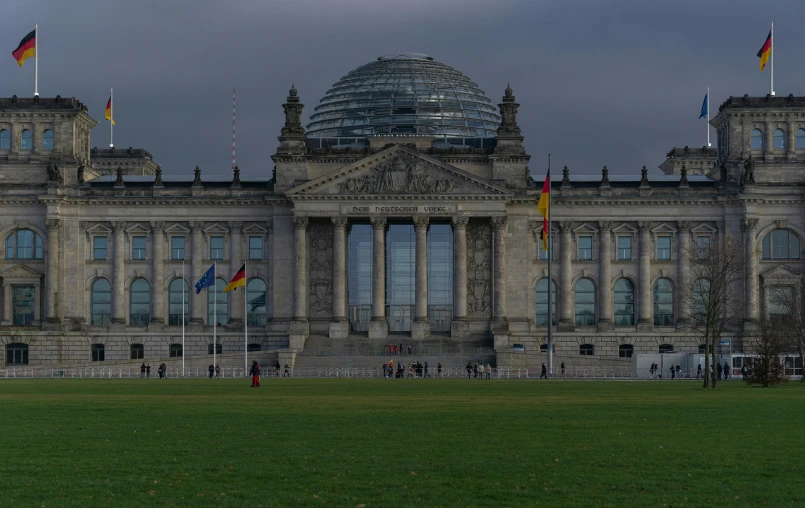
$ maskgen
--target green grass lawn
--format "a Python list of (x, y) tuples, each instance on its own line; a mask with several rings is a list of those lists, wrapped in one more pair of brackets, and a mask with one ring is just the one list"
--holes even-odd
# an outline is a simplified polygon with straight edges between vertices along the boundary
[(264, 379), (262, 389), (249, 389), (249, 380), (1, 380), (0, 385), (0, 506), (135, 506), (158, 505), (241, 506), (337, 505), (342, 506), (568, 506), (697, 506), (708, 505), (783, 506), (805, 504), (805, 387), (797, 382), (770, 389), (751, 388), (735, 380), (722, 385), (718, 392), (705, 392), (694, 382), (398, 380), (334, 380)]

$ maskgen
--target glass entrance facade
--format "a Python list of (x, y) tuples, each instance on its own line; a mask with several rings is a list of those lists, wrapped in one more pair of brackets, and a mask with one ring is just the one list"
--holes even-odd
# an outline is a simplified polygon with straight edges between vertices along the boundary
[(411, 330), (411, 323), (414, 317), (415, 289), (415, 253), (416, 243), (414, 226), (410, 224), (391, 224), (388, 228), (386, 240), (386, 304), (389, 332), (405, 332)]
[(453, 237), (451, 224), (430, 224), (427, 239), (428, 275), (428, 313), (430, 324), (431, 332), (450, 332), (453, 314)]
[(369, 323), (371, 316), (372, 292), (372, 259), (373, 255), (372, 238), (372, 227), (368, 224), (353, 224), (350, 229), (348, 240), (348, 249), (347, 258), (348, 266), (347, 297), (350, 326), (352, 331), (368, 331)]

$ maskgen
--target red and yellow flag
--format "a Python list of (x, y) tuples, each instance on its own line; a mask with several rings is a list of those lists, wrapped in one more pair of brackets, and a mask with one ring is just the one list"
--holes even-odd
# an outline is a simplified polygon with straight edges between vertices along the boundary
[(227, 285), (223, 290), (224, 293), (234, 290), (239, 287), (242, 287), (246, 285), (246, 274), (245, 269), (246, 265), (244, 264), (240, 269), (233, 277)]
[(542, 244), (542, 250), (547, 251), (548, 249), (548, 240), (550, 232), (549, 229), (549, 221), (548, 221), (550, 202), (550, 188), (551, 184), (550, 179), (550, 172), (548, 170), (541, 194), (538, 206), (538, 210), (544, 217), (543, 229), (541, 234)]
[(105, 113), (105, 119), (111, 121), (113, 126), (114, 124), (115, 126), (115, 122), (112, 117), (112, 99), (111, 95), (107, 103)]
[(767, 62), (770, 57), (772, 49), (772, 34), (770, 31), (766, 40), (757, 55), (760, 59), (760, 70), (763, 71)]
[(32, 31), (24, 37), (17, 48), (12, 53), (12, 55), (15, 59), (20, 67), (22, 67), (25, 60), (31, 57), (36, 57), (36, 30)]

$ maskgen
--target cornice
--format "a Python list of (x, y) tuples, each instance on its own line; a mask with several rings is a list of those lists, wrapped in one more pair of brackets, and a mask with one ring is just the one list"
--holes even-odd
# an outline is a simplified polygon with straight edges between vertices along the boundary
[(501, 195), (477, 195), (473, 194), (465, 195), (413, 195), (364, 194), (360, 195), (293, 195), (288, 197), (291, 202), (302, 201), (411, 201), (447, 201), (452, 202), (459, 201), (508, 201), (511, 196)]

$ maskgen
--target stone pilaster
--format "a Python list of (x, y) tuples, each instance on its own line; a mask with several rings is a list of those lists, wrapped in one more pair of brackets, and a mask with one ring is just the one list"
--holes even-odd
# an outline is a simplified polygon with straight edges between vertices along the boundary
[(307, 251), (307, 230), (309, 219), (305, 216), (294, 216), (292, 220), (294, 228), (294, 286), (293, 319), (290, 326), (289, 337), (289, 345), (292, 351), (302, 351), (305, 341), (309, 334), (309, 327), (307, 317), (307, 278), (308, 274)]
[(611, 273), (611, 257), (612, 253), (611, 244), (611, 235), (612, 223), (609, 221), (599, 221), (599, 300), (598, 319), (598, 331), (605, 331), (612, 330), (614, 326), (613, 322), (612, 293), (610, 289)]
[(639, 298), (639, 311), (638, 329), (649, 331), (653, 329), (653, 309), (651, 303), (651, 281), (650, 266), (651, 244), (650, 232), (651, 222), (647, 221), (641, 221), (638, 223), (639, 231), (639, 286), (638, 290)]
[(163, 269), (165, 238), (163, 221), (151, 221), (152, 233), (152, 270), (153, 282), (151, 290), (152, 301), (151, 316), (151, 323), (158, 324), (165, 324), (165, 318), (166, 306), (164, 300), (164, 273)]
[(744, 290), (746, 297), (745, 319), (744, 326), (745, 329), (757, 326), (759, 314), (758, 262), (757, 250), (755, 246), (755, 240), (756, 232), (759, 220), (755, 218), (747, 218), (742, 220), (742, 228), (744, 232), (745, 258), (745, 286)]
[(190, 308), (190, 323), (196, 325), (200, 325), (204, 323), (204, 299), (206, 293), (196, 293), (194, 285), (203, 276), (203, 222), (195, 221), (190, 223), (191, 231), (191, 253), (192, 257), (191, 264), (191, 278), (189, 282)]
[(329, 327), (329, 338), (334, 339), (348, 338), (349, 332), (349, 323), (347, 319), (346, 302), (346, 237), (347, 217), (337, 216), (331, 218), (333, 225), (333, 298), (332, 322)]
[(559, 313), (560, 319), (558, 323), (560, 331), (565, 331), (574, 329), (574, 323), (571, 318), (572, 314), (572, 292), (570, 288), (572, 284), (571, 280), (572, 258), (572, 221), (563, 221), (559, 223), (560, 229), (560, 254), (561, 258), (560, 275), (560, 281), (559, 285), (561, 289), (560, 293), (561, 297), (560, 309)]
[(786, 135), (787, 133), (786, 150), (786, 156), (788, 160), (792, 161), (796, 160), (796, 126), (793, 122), (789, 121), (787, 124), (787, 128)]
[(493, 294), (494, 300), (493, 311), (492, 332), (495, 337), (495, 349), (500, 351), (502, 347), (508, 346), (507, 342), (509, 333), (508, 323), (506, 317), (505, 264), (505, 240), (504, 236), (507, 225), (507, 217), (493, 217), (491, 221), (493, 236), (493, 261), (494, 265), (493, 278)]
[(773, 135), (774, 127), (772, 121), (766, 121), (764, 130), (763, 134), (764, 140), (764, 159), (767, 161), (773, 160)]
[(690, 248), (691, 232), (690, 234), (691, 223), (688, 221), (678, 221), (678, 278), (676, 290), (676, 311), (679, 316), (677, 326), (680, 328), (690, 324), (689, 311), (689, 306), (690, 296), (689, 292), (690, 284), (690, 269), (688, 255)]
[[(243, 223), (240, 221), (232, 221), (228, 223), (230, 231), (230, 271), (233, 276), (242, 265), (242, 229)], [(229, 300), (229, 321), (228, 328), (238, 329), (242, 329), (244, 313), (244, 298), (240, 291), (247, 291), (245, 286), (230, 294)]]
[(467, 236), (466, 229), (468, 222), (468, 216), (456, 216), (452, 218), (454, 251), (454, 280), (453, 299), (454, 305), (451, 329), (451, 338), (460, 339), (469, 338), (469, 324), (467, 320), (467, 286), (468, 282), (467, 269)]
[(126, 221), (112, 221), (114, 240), (113, 278), (112, 297), (113, 304), (112, 309), (112, 323), (121, 324), (125, 323), (125, 230)]
[(424, 339), (430, 337), (430, 324), (428, 318), (428, 278), (427, 255), (427, 234), (429, 221), (428, 217), (417, 216), (413, 218), (416, 239), (415, 252), (415, 318), (412, 323), (412, 339)]
[(61, 219), (55, 218), (46, 220), (48, 249), (47, 252), (47, 269), (46, 280), (44, 286), (47, 290), (47, 297), (46, 320), (52, 323), (59, 321), (58, 310), (60, 305), (58, 301), (59, 291), (59, 278), (58, 267), (60, 240), (60, 232), (62, 224)]
[(372, 306), (372, 316), (369, 325), (369, 338), (374, 339), (386, 339), (388, 335), (388, 323), (385, 316), (385, 237), (386, 217), (376, 216), (370, 218), (373, 232), (373, 267)]

